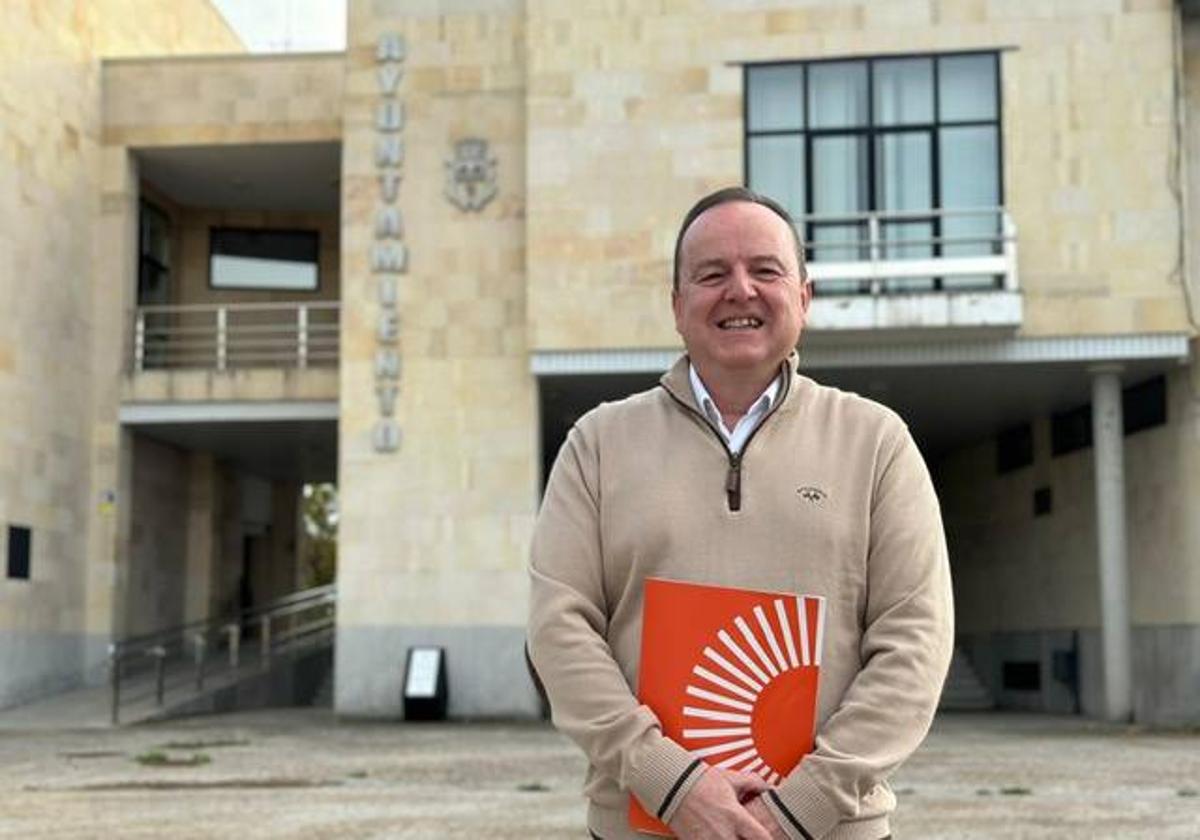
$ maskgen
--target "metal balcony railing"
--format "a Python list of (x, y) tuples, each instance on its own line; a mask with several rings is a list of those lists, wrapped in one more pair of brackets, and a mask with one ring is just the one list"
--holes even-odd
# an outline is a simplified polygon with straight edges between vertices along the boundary
[(968, 209), (873, 212), (832, 216), (809, 216), (798, 221), (799, 228), (806, 241), (809, 273), (817, 295), (876, 295), (896, 293), (1018, 291), (1016, 227), (1004, 207)]
[(222, 371), (238, 368), (261, 367), (283, 367), (302, 368), (338, 365), (339, 355), (339, 302), (295, 303), (199, 305), (154, 305), (138, 307), (134, 312), (130, 363), (132, 370), (204, 368)]

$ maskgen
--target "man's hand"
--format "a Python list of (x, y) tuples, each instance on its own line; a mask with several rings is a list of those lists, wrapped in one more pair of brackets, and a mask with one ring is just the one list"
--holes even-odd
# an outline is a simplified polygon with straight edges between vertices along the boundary
[(771, 840), (772, 836), (747, 809), (745, 803), (755, 799), (769, 787), (764, 780), (751, 774), (708, 768), (691, 788), (668, 825), (680, 840)]
[(788, 840), (788, 836), (783, 830), (773, 813), (761, 798), (756, 797), (745, 806), (748, 811), (767, 832), (771, 840)]

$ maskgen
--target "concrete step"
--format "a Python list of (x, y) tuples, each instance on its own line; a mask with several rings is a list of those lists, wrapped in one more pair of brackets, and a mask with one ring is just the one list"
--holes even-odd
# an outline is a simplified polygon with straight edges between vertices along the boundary
[(317, 689), (312, 701), (312, 707), (332, 708), (333, 704), (334, 682), (334, 675), (331, 667)]
[(951, 711), (962, 711), (985, 710), (994, 708), (995, 704), (991, 696), (983, 690), (979, 692), (959, 692), (943, 693), (939, 703), (939, 709)]
[(956, 648), (953, 656), (949, 674), (939, 702), (938, 710), (959, 711), (990, 710), (996, 706), (994, 700), (976, 673), (970, 662), (962, 652)]

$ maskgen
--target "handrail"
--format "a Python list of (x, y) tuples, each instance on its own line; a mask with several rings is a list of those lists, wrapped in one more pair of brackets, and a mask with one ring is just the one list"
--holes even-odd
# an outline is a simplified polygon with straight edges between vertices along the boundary
[[(122, 683), (129, 667), (151, 658), (155, 674), (154, 693), (156, 705), (161, 707), (165, 702), (168, 658), (177, 661), (191, 655), (195, 692), (202, 690), (206, 678), (220, 673), (215, 669), (210, 670), (210, 649), (216, 651), (220, 637), (227, 637), (228, 658), (224, 673), (236, 672), (241, 666), (241, 628), (258, 624), (260, 644), (259, 667), (270, 668), (273, 649), (292, 639), (333, 627), (336, 602), (336, 584), (331, 584), (289, 594), (226, 616), (184, 623), (150, 633), (115, 641), (108, 646), (111, 687), (111, 721), (115, 725), (119, 722), (122, 700)], [(316, 610), (317, 618), (297, 626), (294, 620), (279, 633), (273, 628), (276, 620), (299, 615)], [(213, 662), (220, 669), (220, 660)]]
[(210, 627), (217, 623), (227, 623), (234, 620), (244, 620), (257, 618), (260, 614), (299, 602), (336, 594), (336, 584), (328, 584), (323, 586), (302, 590), (279, 597), (266, 603), (246, 608), (223, 619), (203, 619), (177, 625), (153, 632), (125, 638), (114, 643), (128, 649), (157, 643), (174, 637), (189, 630)]
[(953, 208), (936, 208), (905, 210), (871, 211), (830, 215), (814, 215), (797, 217), (796, 222), (802, 224), (808, 222), (836, 224), (869, 221), (872, 217), (898, 221), (917, 220), (933, 217), (942, 218), (964, 216), (989, 216), (998, 217), (1006, 214), (1005, 208), (1001, 206)]
[(269, 311), (294, 308), (300, 306), (306, 307), (310, 310), (322, 310), (335, 311), (340, 308), (340, 301), (314, 301), (312, 302), (274, 302), (266, 303), (260, 302), (238, 303), (234, 304), (226, 303), (200, 304), (162, 304), (142, 305), (138, 306), (139, 310), (151, 313), (198, 312), (215, 312), (222, 309), (235, 309), (242, 312), (259, 311)]
[(141, 372), (148, 369), (205, 368), (221, 371), (243, 367), (285, 367), (336, 366), (340, 353), (340, 301), (296, 302), (273, 303), (149, 305), (136, 307), (132, 315), (133, 330), (129, 364), (132, 371)]
[(212, 624), (209, 618), (178, 625), (165, 629), (122, 639), (111, 644), (119, 645), (127, 650), (138, 648), (149, 647), (164, 641), (170, 640), (190, 630), (205, 628)]
[(243, 610), (243, 614), (253, 614), (266, 611), (276, 606), (282, 606), (331, 594), (336, 595), (336, 584), (327, 584), (322, 586), (314, 587), (277, 597), (267, 604), (250, 607)]
[[(801, 235), (821, 230), (844, 235), (834, 239), (818, 239), (814, 234), (805, 244), (808, 270), (818, 294), (877, 295), (894, 291), (912, 291), (914, 283), (923, 283), (928, 291), (969, 290), (1018, 291), (1017, 232), (1010, 214), (1002, 207), (936, 208), (898, 211), (877, 211), (797, 218), (796, 225)], [(984, 231), (978, 223), (967, 228), (944, 230), (943, 221), (975, 217), (995, 219)], [(897, 226), (924, 222), (925, 230), (895, 230)]]

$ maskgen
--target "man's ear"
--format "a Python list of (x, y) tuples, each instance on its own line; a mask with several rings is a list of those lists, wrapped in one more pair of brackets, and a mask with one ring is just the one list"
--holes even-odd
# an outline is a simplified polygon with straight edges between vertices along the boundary
[(813, 282), (811, 278), (805, 277), (801, 285), (801, 303), (803, 312), (807, 314), (813, 295)]

